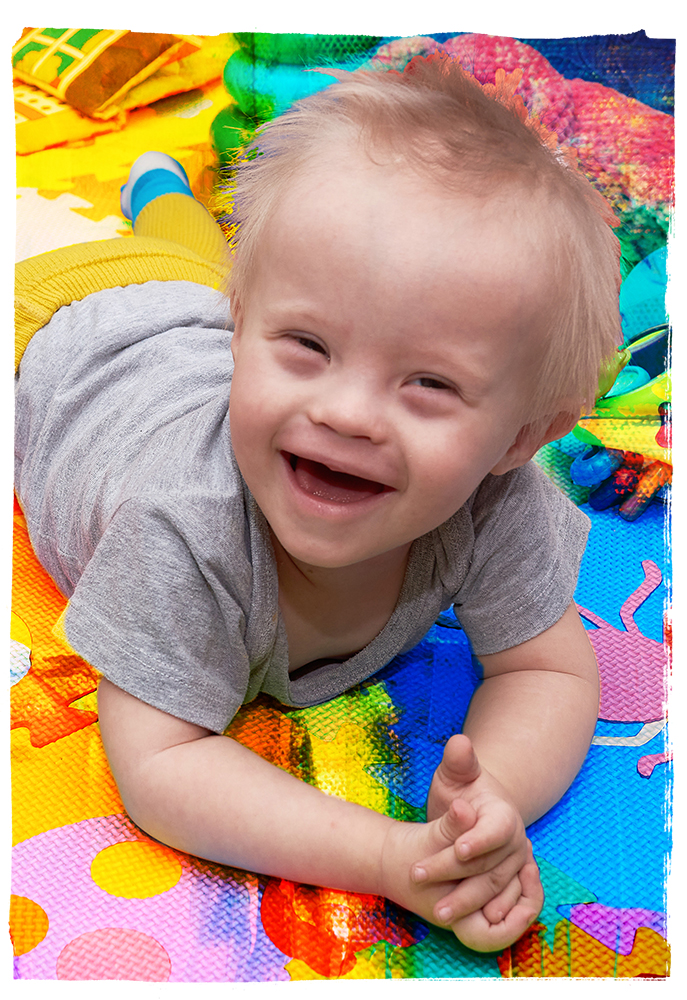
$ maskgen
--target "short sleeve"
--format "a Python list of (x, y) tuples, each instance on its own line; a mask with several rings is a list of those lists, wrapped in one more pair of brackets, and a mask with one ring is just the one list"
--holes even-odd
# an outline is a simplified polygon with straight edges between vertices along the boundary
[(495, 653), (519, 644), (541, 633), (558, 621), (572, 601), (590, 524), (589, 518), (573, 504), (535, 464), (529, 464), (503, 476), (488, 476), (477, 491), (472, 506), (475, 542), (468, 572), (454, 600), (456, 614), (477, 655)]
[(151, 705), (177, 717), (221, 733), (243, 702), (249, 681), (249, 663), (244, 641), (246, 625), (239, 585), (244, 577), (239, 557), (234, 582), (219, 578), (217, 566), (200, 558), (186, 535), (186, 501), (181, 498), (177, 510), (165, 513), (145, 500), (133, 499), (121, 505), (102, 536), (71, 597), (63, 625), (70, 645), (115, 685)]

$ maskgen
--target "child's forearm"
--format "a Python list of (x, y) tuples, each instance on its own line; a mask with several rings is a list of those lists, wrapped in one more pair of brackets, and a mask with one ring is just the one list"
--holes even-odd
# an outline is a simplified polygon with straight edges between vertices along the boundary
[[(581, 766), (591, 741), (598, 713), (598, 675), (592, 650), (575, 609), (571, 607), (561, 621), (547, 634), (506, 653), (519, 656), (523, 668), (491, 673), (474, 695), (463, 731), (471, 738), (480, 763), (506, 788), (527, 825), (544, 813), (566, 792)], [(502, 668), (504, 653), (488, 658), (490, 670)], [(560, 672), (545, 665), (546, 661), (561, 664)]]
[(224, 864), (309, 883), (369, 893), (382, 893), (379, 863), (388, 829), (395, 822), (384, 815), (327, 795), (277, 768), (230, 738), (218, 736), (162, 713), (102, 680), (99, 693), (100, 727), (106, 751), (127, 811), (147, 833), (176, 848)]
[(505, 675), (487, 679), (474, 696), (463, 731), (471, 738), (481, 764), (507, 790), (527, 825), (542, 815), (557, 802), (570, 785), (580, 768), (590, 744), (596, 718), (596, 696), (589, 686), (568, 675), (539, 674), (536, 670), (525, 674)]
[(380, 859), (386, 834), (393, 821), (371, 810), (328, 796), (276, 767), (233, 740), (222, 736), (211, 736), (166, 749), (146, 764), (137, 790), (128, 795), (127, 807), (133, 818), (150, 834), (177, 848), (225, 864), (297, 881), (367, 893), (381, 894)]

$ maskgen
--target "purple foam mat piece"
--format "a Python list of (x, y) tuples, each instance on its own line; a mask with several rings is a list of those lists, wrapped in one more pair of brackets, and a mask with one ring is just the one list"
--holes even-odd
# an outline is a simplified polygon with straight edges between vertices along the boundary
[(658, 912), (643, 908), (624, 908), (608, 906), (598, 903), (572, 905), (570, 909), (569, 918), (572, 923), (613, 951), (623, 955), (628, 955), (632, 952), (636, 932), (639, 927), (647, 927), (666, 937), (667, 922), (665, 913)]

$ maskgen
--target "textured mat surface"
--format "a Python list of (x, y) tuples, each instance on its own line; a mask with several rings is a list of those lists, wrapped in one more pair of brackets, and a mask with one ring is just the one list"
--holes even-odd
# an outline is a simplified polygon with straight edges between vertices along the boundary
[[(476, 955), (443, 932), (380, 898), (314, 888), (214, 865), (156, 844), (125, 816), (98, 734), (94, 671), (76, 657), (66, 655), (51, 630), (65, 602), (34, 558), (20, 509), (15, 508), (12, 640), (13, 879), (10, 918), (17, 979), (123, 979), (180, 982), (264, 981), (329, 978), (665, 977), (670, 953), (665, 938), (665, 872), (669, 847), (670, 764), (666, 764), (664, 611), (669, 601), (665, 506), (655, 502), (636, 523), (625, 523), (614, 511), (590, 512), (593, 525), (576, 595), (590, 629), (602, 674), (602, 707), (593, 745), (575, 784), (553, 810), (529, 829), (546, 891), (546, 904), (538, 921), (518, 944), (498, 955)], [(457, 629), (435, 626), (415, 650), (395, 660), (374, 678), (325, 706), (293, 712), (264, 697), (241, 711), (229, 733), (277, 764), (316, 786), (401, 819), (420, 819), (430, 777), (447, 738), (460, 727), (478, 676), (465, 637)], [(540, 93), (555, 92), (570, 135), (587, 135), (580, 143), (589, 173), (621, 203), (628, 260), (664, 244), (668, 210), (663, 179), (648, 187), (647, 172), (670, 135), (669, 94), (673, 78), (667, 55), (656, 56), (653, 109), (602, 85), (605, 58), (617, 82), (630, 43), (576, 45), (565, 53), (556, 39), (557, 71), (534, 48), (461, 36), (480, 73), (529, 60), (544, 72)], [(123, 133), (101, 136), (82, 148), (61, 147), (19, 158), (21, 200), (38, 210), (20, 217), (20, 257), (56, 246), (127, 231), (118, 211), (117, 192), (134, 157), (147, 148), (163, 148), (182, 161), (198, 191), (207, 190), (208, 124), (227, 99), (219, 85), (133, 113)], [(586, 498), (568, 479), (569, 458), (550, 445), (538, 458), (544, 468), (578, 503)], [(583, 56), (595, 91), (567, 90), (566, 65), (580, 77)], [(646, 144), (617, 157), (628, 134), (628, 114)], [(601, 156), (603, 134), (616, 149), (615, 157)]]

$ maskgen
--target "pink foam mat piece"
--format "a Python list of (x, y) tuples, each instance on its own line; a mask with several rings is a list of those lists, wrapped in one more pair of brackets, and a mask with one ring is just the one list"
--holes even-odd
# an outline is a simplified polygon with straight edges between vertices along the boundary
[(227, 875), (232, 871), (181, 855), (181, 875), (175, 886), (152, 897), (132, 899), (114, 896), (100, 888), (91, 876), (91, 863), (100, 850), (121, 842), (142, 840), (142, 835), (124, 814), (92, 819), (47, 831), (18, 844), (13, 850), (14, 894), (29, 898), (45, 910), (52, 930), (39, 945), (15, 960), (15, 977), (23, 979), (122, 979), (195, 982), (290, 981), (284, 966), (288, 959), (267, 937), (260, 921), (258, 877), (238, 871), (235, 880)]

